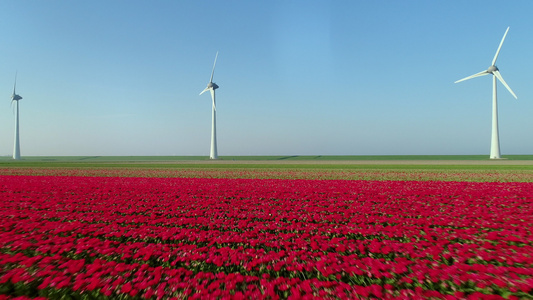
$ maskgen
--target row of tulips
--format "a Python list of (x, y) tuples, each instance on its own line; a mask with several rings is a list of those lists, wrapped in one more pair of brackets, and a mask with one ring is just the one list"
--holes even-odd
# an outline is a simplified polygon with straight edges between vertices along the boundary
[(102, 299), (117, 298), (128, 299), (207, 298), (292, 298), (320, 297), (341, 298), (351, 297), (370, 298), (533, 298), (533, 183), (478, 183), (431, 181), (374, 181), (174, 178), (24, 176), (0, 176), (0, 196), (3, 216), (0, 220), (0, 293), (8, 297), (26, 297)]
[(279, 168), (275, 169), (265, 168), (252, 168), (245, 165), (222, 169), (218, 168), (201, 168), (178, 165), (174, 167), (141, 167), (133, 168), (129, 167), (115, 168), (93, 168), (89, 167), (79, 168), (24, 168), (0, 167), (0, 175), (54, 176), (94, 176), (117, 177), (168, 177), (195, 178), (237, 178), (260, 179), (295, 179), (318, 180), (406, 180), (425, 181), (429, 180), (483, 182), (533, 182), (533, 173), (528, 170), (464, 170), (460, 171), (454, 170), (428, 170), (422, 169), (405, 171), (397, 170), (374, 170), (362, 168), (353, 169), (347, 168), (325, 169), (320, 167), (312, 168), (307, 167), (303, 168), (294, 165), (289, 168)]

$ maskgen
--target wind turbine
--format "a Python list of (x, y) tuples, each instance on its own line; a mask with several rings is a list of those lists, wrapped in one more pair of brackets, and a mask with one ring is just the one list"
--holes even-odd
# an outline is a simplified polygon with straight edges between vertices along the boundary
[(206, 88), (199, 94), (202, 95), (205, 91), (210, 91), (212, 100), (212, 125), (211, 140), (210, 159), (217, 159), (218, 157), (217, 151), (216, 132), (216, 107), (215, 94), (215, 90), (219, 88), (217, 84), (213, 82), (213, 77), (216, 63), (218, 55), (217, 51), (216, 55), (209, 83), (208, 83)]
[(16, 81), (17, 75), (16, 73), (13, 92), (11, 99), (12, 97), (12, 101), (11, 103), (15, 102), (16, 107), (15, 124), (15, 133), (14, 142), (13, 159), (18, 160), (20, 160), (20, 151), (19, 130), (19, 100), (23, 99), (21, 96), (16, 94)]
[(501, 75), (498, 68), (495, 64), (504, 41), (510, 27), (508, 27), (500, 43), (491, 65), (487, 70), (483, 71), (459, 80), (454, 82), (456, 83), (477, 77), (484, 76), (489, 74), (493, 74), (493, 81), (492, 122), (492, 129), (491, 146), (490, 159), (497, 159), (501, 158), (500, 153), (499, 137), (498, 122), (497, 99), (497, 79), (502, 83), (513, 96), (517, 99), (516, 95), (511, 89), (505, 81)]

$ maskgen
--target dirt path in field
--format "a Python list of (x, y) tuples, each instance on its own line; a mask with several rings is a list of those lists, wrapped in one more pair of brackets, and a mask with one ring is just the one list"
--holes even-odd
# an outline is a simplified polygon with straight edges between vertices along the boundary
[(188, 161), (175, 161), (145, 162), (152, 164), (218, 164), (233, 164), (237, 165), (241, 164), (246, 165), (246, 164), (297, 165), (379, 165), (488, 165), (533, 165), (533, 160), (515, 160), (499, 159), (497, 160), (337, 160), (315, 160), (244, 160), (210, 160)]

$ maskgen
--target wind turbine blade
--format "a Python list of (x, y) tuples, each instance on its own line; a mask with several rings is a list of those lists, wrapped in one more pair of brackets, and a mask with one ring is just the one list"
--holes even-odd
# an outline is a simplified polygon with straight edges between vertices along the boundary
[(508, 27), (500, 43), (497, 51), (493, 59), (492, 64), (493, 65), (495, 65), (497, 59), (502, 46), (508, 32), (510, 27)]
[(213, 81), (214, 72), (215, 68), (218, 55), (218, 51), (217, 51), (213, 67), (212, 72), (210, 79), (210, 82), (214, 82)]
[(517, 98), (516, 94), (511, 90), (511, 89), (505, 81), (501, 75), (502, 74), (498, 71), (494, 71), (493, 73), (498, 79), (507, 89), (515, 98), (516, 100)]
[(216, 107), (215, 94), (215, 90), (211, 89), (210, 90), (213, 103), (213, 108), (216, 113)]
[(199, 95), (201, 95), (210, 89), (206, 87)]
[(13, 95), (17, 94), (16, 93), (16, 85), (17, 75), (18, 71), (17, 70), (15, 77), (14, 86)]
[(453, 83), (456, 83), (471, 79), (473, 78), (482, 76), (490, 74), (487, 70), (480, 72), (470, 76), (464, 78), (456, 81)]

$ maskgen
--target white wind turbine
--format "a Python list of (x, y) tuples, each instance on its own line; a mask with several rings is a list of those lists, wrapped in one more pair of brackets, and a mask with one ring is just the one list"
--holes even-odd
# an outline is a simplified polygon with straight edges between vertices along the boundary
[(215, 90), (219, 88), (217, 84), (213, 82), (213, 77), (216, 63), (218, 55), (217, 51), (216, 55), (209, 83), (208, 83), (206, 88), (200, 93), (200, 95), (207, 91), (210, 91), (212, 100), (212, 125), (211, 140), (210, 159), (217, 159), (218, 157), (217, 151), (216, 132), (216, 107), (215, 94)]
[(22, 97), (16, 94), (16, 80), (17, 76), (16, 74), (12, 97), (12, 101), (11, 103), (15, 102), (16, 107), (15, 124), (15, 133), (14, 142), (13, 159), (18, 160), (20, 160), (20, 151), (19, 130), (19, 100), (23, 99)]
[(493, 59), (490, 67), (486, 70), (467, 77), (459, 80), (454, 83), (456, 83), (467, 80), (473, 78), (491, 74), (493, 75), (493, 85), (492, 118), (492, 129), (491, 146), (490, 159), (497, 159), (501, 158), (500, 153), (498, 122), (497, 99), (497, 79), (502, 83), (513, 96), (517, 99), (516, 95), (504, 80), (495, 64), (504, 41), (510, 27), (508, 27), (502, 39), (495, 55)]

